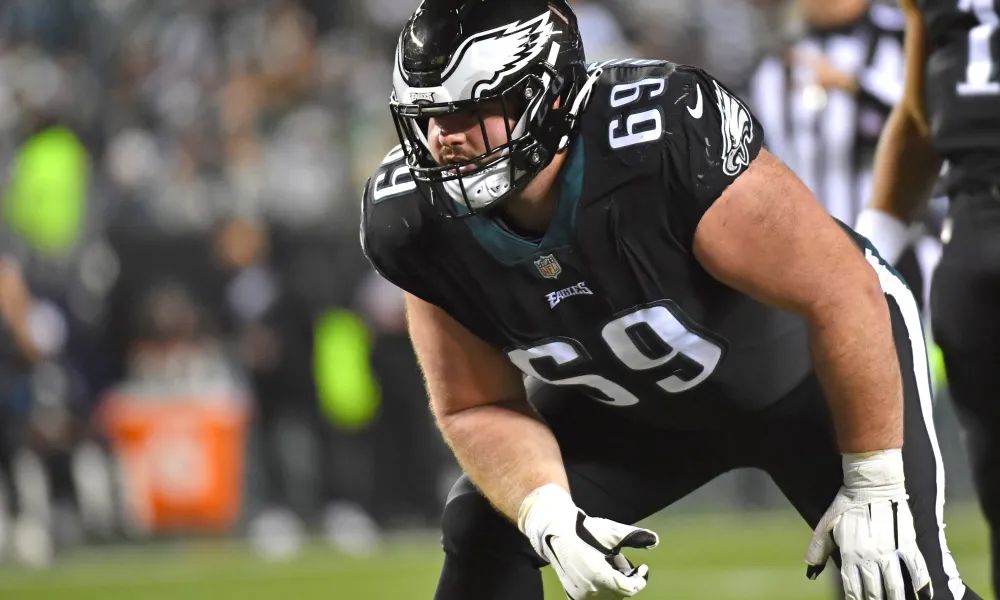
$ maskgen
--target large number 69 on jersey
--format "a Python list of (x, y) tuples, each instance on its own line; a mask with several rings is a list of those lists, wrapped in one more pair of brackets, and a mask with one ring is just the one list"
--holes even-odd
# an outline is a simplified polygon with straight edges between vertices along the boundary
[[(720, 363), (724, 353), (723, 343), (708, 338), (707, 333), (699, 333), (677, 304), (668, 299), (654, 304), (633, 309), (604, 325), (601, 331), (602, 341), (615, 359), (629, 369), (665, 375), (655, 381), (667, 394), (676, 394), (692, 389), (707, 379)], [(509, 359), (526, 374), (553, 385), (582, 385), (598, 392), (595, 397), (615, 406), (629, 406), (639, 402), (639, 398), (622, 385), (601, 374), (589, 372), (599, 364), (579, 341), (569, 338), (556, 338), (543, 341), (533, 346), (508, 351)]]

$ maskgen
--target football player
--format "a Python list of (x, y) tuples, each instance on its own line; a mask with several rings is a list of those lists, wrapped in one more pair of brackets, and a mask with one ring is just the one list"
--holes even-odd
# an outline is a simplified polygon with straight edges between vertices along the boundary
[(905, 97), (892, 114), (880, 141), (870, 208), (858, 216), (857, 230), (870, 238), (890, 263), (899, 254), (907, 239), (907, 227), (929, 199), (943, 160), (949, 164), (942, 184), (949, 197), (949, 213), (942, 235), (944, 251), (933, 278), (931, 293), (931, 321), (935, 340), (943, 351), (951, 394), (966, 435), (966, 443), (977, 493), (991, 531), (993, 588), (1000, 594), (1000, 403), (996, 395), (1000, 387), (1000, 354), (994, 341), (1000, 336), (1000, 321), (994, 316), (1000, 299), (1000, 0), (906, 0), (901, 2), (907, 16)]
[(370, 260), (383, 275), (406, 290), (410, 333), (423, 370), (438, 426), (466, 472), (448, 498), (443, 517), (444, 564), (435, 596), (440, 600), (543, 598), (539, 567), (550, 563), (571, 599), (631, 597), (645, 588), (648, 568), (631, 564), (621, 549), (656, 546), (656, 533), (632, 525), (733, 467), (754, 466), (767, 471), (815, 532), (806, 552), (807, 574), (814, 578), (833, 555), (851, 598), (979, 598), (963, 584), (944, 538), (942, 474), (933, 425), (923, 339), (913, 297), (870, 245), (830, 218), (802, 184), (761, 146), (763, 131), (741, 100), (703, 70), (658, 60), (619, 60), (587, 65), (575, 18), (566, 0), (424, 0), (398, 38), (390, 108), (402, 144), (388, 154), (365, 188), (362, 241)]

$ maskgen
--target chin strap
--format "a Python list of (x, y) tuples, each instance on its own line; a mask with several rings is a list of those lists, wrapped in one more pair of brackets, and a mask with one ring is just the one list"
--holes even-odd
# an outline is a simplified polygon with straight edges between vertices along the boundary
[[(579, 112), (586, 106), (593, 88), (597, 81), (603, 73), (603, 69), (597, 69), (589, 75), (587, 81), (585, 82), (576, 96), (568, 112), (569, 122), (569, 131), (572, 131), (576, 124)], [(568, 134), (562, 137), (557, 147), (557, 151), (562, 150), (568, 146), (570, 139)]]

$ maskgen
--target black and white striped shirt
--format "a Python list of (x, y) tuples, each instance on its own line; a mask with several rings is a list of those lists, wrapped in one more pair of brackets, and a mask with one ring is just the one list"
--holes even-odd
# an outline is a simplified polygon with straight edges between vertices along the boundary
[[(855, 22), (836, 29), (808, 29), (802, 38), (778, 52), (763, 59), (750, 82), (748, 96), (756, 114), (764, 127), (767, 147), (790, 166), (834, 216), (851, 226), (867, 201), (870, 192), (872, 159), (879, 134), (892, 107), (901, 98), (904, 66), (902, 39), (904, 24), (901, 12), (894, 7), (874, 3), (865, 14)], [(855, 94), (837, 89), (825, 89), (814, 81), (814, 69), (808, 65), (808, 57), (821, 55), (837, 69), (855, 77), (859, 91)]]

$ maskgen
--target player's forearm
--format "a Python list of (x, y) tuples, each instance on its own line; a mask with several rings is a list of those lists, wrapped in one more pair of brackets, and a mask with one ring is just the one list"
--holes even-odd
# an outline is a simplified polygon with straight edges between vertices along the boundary
[(903, 446), (901, 377), (896, 356), (887, 304), (876, 278), (873, 274), (856, 285), (845, 284), (841, 293), (814, 308), (807, 316), (813, 360), (832, 413), (840, 450), (845, 453), (858, 453)]
[(932, 148), (928, 130), (904, 104), (900, 104), (892, 112), (882, 133), (876, 152), (870, 207), (883, 211), (904, 222), (910, 222), (929, 199), (940, 169), (940, 160)]
[(437, 415), (437, 423), (446, 440), (465, 472), (498, 510), (512, 521), (516, 522), (519, 508), (523, 499), (533, 490), (547, 483), (554, 483), (568, 489), (566, 474), (558, 445), (551, 431), (535, 414), (526, 401), (478, 406), (445, 415)]

